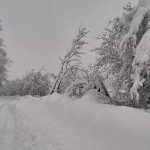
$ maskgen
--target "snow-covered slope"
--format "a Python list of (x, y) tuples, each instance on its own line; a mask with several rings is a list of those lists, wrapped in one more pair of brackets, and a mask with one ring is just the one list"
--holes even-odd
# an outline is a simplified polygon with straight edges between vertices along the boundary
[[(58, 95), (59, 94), (53, 94), (52, 96), (48, 96), (41, 98), (34, 98), (29, 96), (23, 98), (19, 98), (20, 100), (8, 105), (8, 109), (12, 112), (14, 120), (14, 125), (11, 129), (15, 128), (14, 135), (13, 143), (14, 143), (12, 148), (15, 150), (142, 150), (150, 150), (150, 129), (149, 131), (150, 123), (150, 114), (143, 111), (137, 110), (132, 108), (112, 106), (111, 105), (101, 104), (94, 99), (94, 96), (86, 95), (80, 100), (72, 100), (67, 97)], [(13, 124), (13, 120), (8, 112), (6, 116), (10, 116), (10, 123)], [(2, 150), (7, 150), (4, 146)]]

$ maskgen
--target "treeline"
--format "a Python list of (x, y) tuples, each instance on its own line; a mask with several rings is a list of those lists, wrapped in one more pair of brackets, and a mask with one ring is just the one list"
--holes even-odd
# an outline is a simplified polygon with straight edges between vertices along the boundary
[(25, 77), (20, 78), (10, 81), (5, 81), (5, 82), (2, 87), (1, 85), (0, 91), (0, 95), (9, 96), (19, 95), (24, 96), (24, 95), (41, 96), (47, 95), (51, 86), (50, 79), (48, 78), (51, 76), (47, 73), (43, 74), (42, 72), (44, 70), (42, 69), (38, 71), (33, 70), (29, 73), (24, 76)]

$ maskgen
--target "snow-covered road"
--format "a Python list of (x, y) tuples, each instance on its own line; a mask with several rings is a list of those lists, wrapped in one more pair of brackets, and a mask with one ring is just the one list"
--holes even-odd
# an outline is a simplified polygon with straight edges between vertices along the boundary
[(18, 101), (6, 101), (0, 102), (0, 150), (142, 150), (150, 150), (150, 129), (149, 131), (150, 123), (150, 114), (143, 111), (137, 110), (132, 108), (111, 106), (110, 105), (100, 104), (91, 96), (87, 95), (82, 98), (82, 100), (74, 101), (66, 97), (62, 97), (59, 95), (54, 94), (54, 95), (41, 98), (34, 98), (30, 96), (24, 97), (20, 97)]

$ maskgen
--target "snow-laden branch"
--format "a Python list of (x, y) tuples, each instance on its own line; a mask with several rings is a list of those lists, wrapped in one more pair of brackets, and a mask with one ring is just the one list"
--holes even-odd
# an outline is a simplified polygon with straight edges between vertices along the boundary
[(143, 20), (145, 15), (150, 13), (150, 0), (139, 0), (139, 2), (137, 6), (127, 14), (123, 14), (123, 15), (120, 19), (120, 24), (124, 25), (128, 25), (129, 23), (129, 29), (128, 33), (124, 36), (120, 44), (120, 49), (125, 50), (127, 46), (127, 43), (129, 43), (129, 41), (134, 35), (135, 42), (136, 40), (136, 34), (139, 30), (139, 28)]
[(145, 81), (144, 77), (141, 76), (142, 71), (145, 69), (146, 69), (146, 73), (149, 74), (150, 55), (150, 28), (143, 36), (139, 44), (136, 49), (135, 57), (132, 64), (132, 67), (134, 71), (133, 77), (132, 75), (134, 81), (133, 84), (133, 85), (130, 91), (131, 97), (132, 98), (136, 97), (134, 98), (138, 101), (137, 102), (139, 101), (139, 96), (138, 89), (143, 86), (144, 81)]

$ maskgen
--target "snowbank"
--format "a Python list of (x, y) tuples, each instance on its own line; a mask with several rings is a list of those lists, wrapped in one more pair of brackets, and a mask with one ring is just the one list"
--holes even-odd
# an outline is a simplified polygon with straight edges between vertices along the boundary
[(55, 95), (44, 97), (37, 101), (37, 100), (31, 98), (27, 98), (17, 102), (13, 104), (13, 108), (16, 120), (16, 139), (15, 150), (142, 150), (150, 150), (150, 129), (149, 131), (150, 123), (150, 114), (142, 111), (131, 108), (125, 107), (120, 107), (102, 104), (101, 104), (96, 101), (91, 97), (86, 95), (82, 99), (78, 100), (73, 100), (67, 97), (55, 94)]

